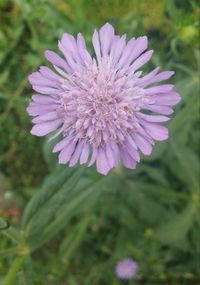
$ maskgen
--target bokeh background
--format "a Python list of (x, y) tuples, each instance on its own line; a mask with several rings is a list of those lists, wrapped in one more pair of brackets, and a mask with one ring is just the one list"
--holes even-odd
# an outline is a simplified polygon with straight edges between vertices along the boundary
[[(14, 285), (112, 285), (129, 284), (116, 279), (115, 266), (119, 260), (129, 257), (137, 261), (139, 268), (137, 276), (130, 284), (144, 284), (148, 285), (161, 284), (169, 285), (200, 284), (200, 213), (199, 156), (200, 150), (199, 77), (200, 60), (199, 41), (199, 26), (200, 8), (196, 0), (73, 0), (0, 0), (0, 189), (0, 211), (2, 228), (0, 230), (0, 281), (4, 278), (17, 255), (26, 254), (26, 259), (15, 278)], [(57, 41), (64, 32), (75, 34), (82, 32), (90, 49), (92, 31), (108, 21), (114, 26), (119, 34), (127, 33), (128, 38), (144, 35), (148, 35), (150, 48), (155, 50), (152, 61), (146, 66), (145, 73), (156, 66), (160, 66), (161, 70), (175, 70), (176, 73), (172, 80), (182, 97), (182, 102), (175, 109), (172, 121), (168, 123), (171, 138), (165, 142), (157, 143), (151, 157), (143, 157), (135, 172), (121, 168), (104, 177), (97, 174), (94, 168), (87, 169), (78, 167), (72, 169), (65, 166), (58, 166), (56, 158), (51, 152), (52, 144), (48, 144), (46, 139), (36, 138), (30, 134), (31, 122), (26, 110), (32, 92), (26, 76), (36, 70), (42, 64), (47, 64), (44, 58), (45, 49), (57, 50)], [(8, 229), (3, 229), (5, 221), (9, 222)], [(19, 239), (12, 238), (15, 232)]]

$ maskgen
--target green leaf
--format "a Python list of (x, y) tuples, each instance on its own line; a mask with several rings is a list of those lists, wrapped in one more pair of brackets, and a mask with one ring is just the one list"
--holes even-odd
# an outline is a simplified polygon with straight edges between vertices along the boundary
[(3, 234), (15, 242), (19, 242), (20, 238), (20, 233), (17, 229), (10, 225), (9, 224), (9, 223), (2, 218), (0, 216), (0, 234)]
[[(28, 240), (31, 248), (34, 249), (40, 246), (45, 242), (57, 234), (62, 228), (66, 227), (66, 225), (69, 221), (74, 215), (83, 211), (86, 205), (88, 206), (88, 200), (90, 207), (107, 185), (107, 182), (111, 180), (114, 176), (110, 175), (102, 178), (101, 175), (98, 180), (95, 184), (92, 180), (86, 187), (80, 187), (74, 194), (68, 195), (74, 187), (74, 183), (66, 184), (62, 191), (56, 194), (54, 198), (51, 202), (53, 209), (49, 208), (49, 204), (43, 209), (38, 214), (34, 219), (33, 223), (28, 226), (30, 226), (28, 236)], [(52, 205), (56, 203), (56, 207)], [(49, 216), (48, 219), (44, 216)], [(75, 175), (75, 181), (77, 178)]]
[(184, 132), (186, 125), (187, 127), (188, 123), (191, 129), (191, 122), (198, 118), (199, 116), (199, 109), (198, 94), (192, 94), (191, 98), (190, 98), (185, 106), (177, 113), (175, 118), (169, 123), (169, 128), (171, 135), (176, 134), (176, 137), (180, 132)]
[(3, 258), (9, 256), (11, 256), (16, 255), (16, 254), (18, 250), (18, 248), (16, 247), (11, 247), (9, 248), (0, 250), (0, 257)]
[(129, 187), (139, 190), (139, 191), (148, 196), (157, 197), (166, 201), (166, 202), (170, 202), (170, 203), (178, 201), (187, 201), (188, 197), (188, 195), (184, 193), (175, 191), (169, 187), (168, 187), (155, 183), (141, 182), (137, 180), (133, 182), (128, 182)]
[(136, 171), (137, 171), (137, 175), (145, 174), (150, 178), (157, 183), (158, 183), (164, 186), (169, 186), (169, 182), (166, 177), (166, 173), (162, 170), (164, 169), (159, 169), (159, 173), (158, 170), (158, 169), (149, 165), (141, 164)]
[(199, 182), (199, 173), (200, 165), (199, 161), (196, 156), (189, 148), (182, 146), (177, 145), (175, 142), (171, 142), (171, 149), (172, 149), (174, 153), (175, 159), (173, 162), (172, 168), (174, 172), (174, 173), (184, 184), (188, 186), (188, 189), (192, 192), (198, 192), (200, 187)]
[[(75, 171), (72, 176), (67, 179), (63, 185), (60, 185), (56, 184), (57, 187), (52, 195), (37, 208), (37, 211), (29, 222), (26, 227), (26, 231), (28, 238), (28, 239), (35, 240), (35, 243), (39, 238), (40, 240), (40, 234), (48, 224), (54, 220), (57, 215), (57, 213), (64, 204), (65, 207), (65, 204), (70, 195), (72, 195), (72, 194), (82, 175), (84, 168), (80, 168)], [(42, 200), (46, 197), (42, 196)], [(45, 194), (47, 194), (46, 191)]]
[(25, 209), (22, 219), (22, 228), (26, 227), (29, 222), (34, 215), (44, 204), (48, 202), (48, 201), (63, 185), (69, 178), (70, 176), (74, 171), (74, 169), (70, 169), (62, 168), (58, 167), (57, 170), (46, 178), (42, 187), (33, 197), (30, 201)]
[(65, 262), (68, 262), (73, 253), (78, 247), (80, 244), (87, 229), (87, 227), (91, 220), (91, 214), (86, 213), (81, 220), (76, 226), (72, 228), (72, 231), (70, 231), (66, 238), (63, 241), (60, 247), (59, 251), (62, 258)]
[(195, 212), (196, 209), (192, 203), (189, 203), (187, 207), (186, 207), (184, 211), (174, 216), (167, 222), (166, 222), (158, 229), (157, 230), (155, 234), (156, 239), (160, 241), (161, 243), (170, 245), (181, 246), (181, 242), (185, 241), (186, 240), (186, 236), (189, 230), (192, 226), (194, 220), (194, 216)]

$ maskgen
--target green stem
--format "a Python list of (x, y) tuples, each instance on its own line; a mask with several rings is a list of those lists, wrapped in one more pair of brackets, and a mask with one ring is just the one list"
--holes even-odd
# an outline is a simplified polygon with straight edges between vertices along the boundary
[[(22, 255), (17, 257), (16, 258), (14, 262), (8, 272), (8, 273), (3, 282), (2, 285), (12, 285), (14, 281), (16, 281), (16, 276), (19, 270), (20, 270), (24, 263), (26, 258), (26, 255)], [(16, 284), (16, 282), (14, 283)]]

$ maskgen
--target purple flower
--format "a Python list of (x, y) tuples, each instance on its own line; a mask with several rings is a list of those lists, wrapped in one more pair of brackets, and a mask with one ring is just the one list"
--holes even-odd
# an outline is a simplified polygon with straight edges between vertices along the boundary
[(116, 267), (116, 276), (120, 279), (125, 280), (129, 280), (134, 278), (137, 272), (138, 267), (136, 262), (131, 259), (125, 259), (125, 260), (118, 262), (117, 266)]
[[(33, 95), (27, 111), (30, 115), (34, 117), (32, 121), (34, 125), (31, 131), (32, 135), (43, 136), (56, 131), (51, 140), (60, 135), (61, 139), (54, 147), (53, 152), (59, 152), (59, 163), (64, 164), (68, 163), (72, 166), (78, 163), (82, 164), (87, 163), (89, 167), (96, 162), (97, 171), (105, 175), (114, 167), (118, 166), (121, 160), (127, 168), (134, 169), (140, 158), (140, 152), (150, 156), (155, 141), (162, 141), (168, 139), (168, 129), (159, 123), (170, 120), (167, 116), (173, 113), (171, 106), (176, 104), (180, 101), (180, 97), (173, 89), (173, 84), (164, 84), (156, 86), (154, 84), (171, 77), (175, 73), (171, 71), (160, 72), (158, 67), (145, 76), (141, 77), (142, 71), (137, 71), (151, 59), (153, 51), (146, 51), (148, 42), (146, 36), (131, 39), (126, 44), (126, 35), (121, 36), (115, 35), (113, 27), (107, 23), (98, 31), (94, 31), (92, 41), (95, 53), (95, 58), (88, 53), (83, 36), (79, 33), (76, 38), (66, 32), (58, 43), (58, 47), (64, 56), (63, 58), (48, 49), (44, 55), (54, 68), (54, 72), (46, 66), (41, 66), (38, 72), (34, 72), (29, 76), (29, 80), (37, 94)], [(148, 111), (159, 113), (159, 115), (151, 115)]]

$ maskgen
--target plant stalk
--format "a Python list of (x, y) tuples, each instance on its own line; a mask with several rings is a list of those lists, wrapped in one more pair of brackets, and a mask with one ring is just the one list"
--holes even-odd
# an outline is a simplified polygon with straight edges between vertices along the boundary
[[(19, 255), (21, 256), (17, 256), (14, 262), (10, 268), (7, 275), (4, 280), (2, 284), (3, 285), (9, 285), (16, 284), (16, 276), (19, 271), (23, 265), (25, 261), (26, 257), (26, 255)], [(15, 280), (15, 283), (14, 282)]]

